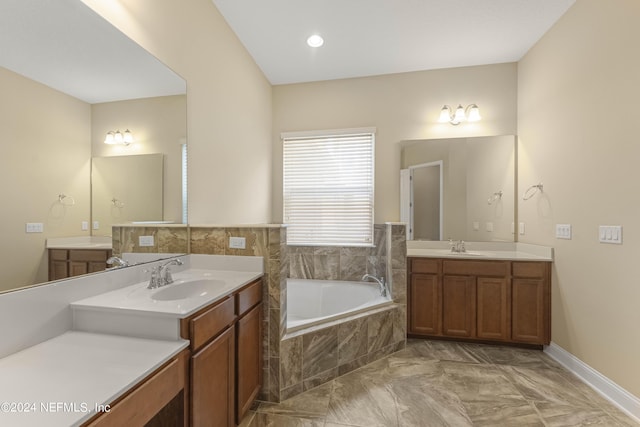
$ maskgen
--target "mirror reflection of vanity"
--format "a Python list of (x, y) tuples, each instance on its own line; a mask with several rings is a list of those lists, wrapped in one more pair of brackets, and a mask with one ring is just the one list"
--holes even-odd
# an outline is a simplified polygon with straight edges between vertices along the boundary
[[(0, 42), (0, 88), (3, 94), (0, 100), (0, 142), (4, 148), (0, 163), (0, 178), (4, 184), (3, 197), (5, 201), (0, 212), (3, 239), (0, 245), (0, 257), (11, 261), (0, 272), (0, 291), (47, 281), (48, 263), (45, 243), (47, 239), (66, 238), (103, 239), (111, 234), (112, 218), (92, 205), (92, 158), (154, 155), (163, 157), (162, 179), (154, 186), (161, 189), (161, 217), (136, 214), (135, 220), (183, 222), (183, 159), (186, 152), (186, 84), (180, 77), (94, 12), (80, 0), (62, 0), (51, 2), (32, 0), (7, 0), (0, 3), (0, 27), (4, 30)], [(106, 132), (131, 129), (135, 142), (128, 145), (104, 145)], [(128, 186), (133, 187), (139, 184), (138, 179), (129, 179)], [(123, 176), (123, 170), (110, 174)]]
[(408, 240), (421, 240), (514, 241), (513, 227), (516, 221), (516, 137), (512, 135), (500, 136), (403, 141), (401, 159), (401, 219), (408, 224)]

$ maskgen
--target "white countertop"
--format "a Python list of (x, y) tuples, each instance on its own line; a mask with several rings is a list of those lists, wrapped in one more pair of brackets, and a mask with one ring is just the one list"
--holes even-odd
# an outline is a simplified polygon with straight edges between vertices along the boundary
[(46, 241), (46, 248), (49, 249), (112, 249), (112, 238), (105, 236), (80, 236), (78, 237), (68, 237), (48, 238)]
[[(175, 318), (184, 318), (194, 313), (203, 307), (229, 295), (239, 288), (262, 276), (262, 272), (233, 271), (198, 269), (190, 269), (177, 273), (173, 273), (174, 283), (157, 289), (147, 289), (148, 281), (135, 284), (71, 303), (72, 309), (89, 309), (103, 311), (111, 311), (118, 314), (127, 313), (135, 313), (140, 315), (159, 316)], [(197, 280), (209, 280), (216, 281), (215, 287), (208, 291), (201, 292), (195, 297), (165, 301), (154, 299), (154, 294)]]
[(71, 331), (4, 358), (0, 360), (0, 426), (63, 426), (78, 425), (95, 415), (96, 405), (105, 405), (113, 401), (187, 347), (188, 340), (165, 341)]
[(457, 253), (451, 252), (448, 242), (407, 241), (407, 257), (426, 257), (455, 259), (478, 260), (502, 260), (525, 261), (553, 261), (553, 248), (544, 246), (534, 245), (521, 243), (499, 242), (465, 242), (466, 252)]

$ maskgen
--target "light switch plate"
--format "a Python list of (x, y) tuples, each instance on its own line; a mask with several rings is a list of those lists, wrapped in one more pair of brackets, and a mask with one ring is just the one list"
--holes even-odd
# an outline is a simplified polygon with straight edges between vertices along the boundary
[(494, 228), (493, 226), (493, 222), (486, 222), (485, 227), (486, 231), (489, 232), (493, 232)]
[(41, 233), (44, 231), (43, 227), (43, 223), (26, 223), (26, 233)]
[(572, 232), (571, 225), (569, 224), (556, 224), (556, 238), (561, 239), (571, 240), (572, 236)]
[(150, 236), (139, 236), (139, 246), (142, 247), (147, 247), (154, 246), (154, 236), (152, 235)]
[(246, 239), (243, 237), (230, 237), (229, 242), (229, 246), (230, 248), (239, 249), (245, 249), (246, 247)]
[(525, 224), (524, 222), (520, 222), (519, 225), (519, 233), (520, 235), (524, 235), (525, 233)]
[(88, 231), (89, 229), (89, 225), (88, 221), (82, 221), (81, 223), (81, 227), (82, 231)]
[(93, 230), (98, 230), (99, 228), (99, 221), (93, 221)]
[(599, 243), (616, 244), (622, 244), (622, 226), (599, 226)]

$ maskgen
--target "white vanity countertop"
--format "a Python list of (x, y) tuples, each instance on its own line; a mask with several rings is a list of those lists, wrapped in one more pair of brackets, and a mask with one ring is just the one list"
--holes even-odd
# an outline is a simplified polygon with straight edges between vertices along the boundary
[(96, 405), (103, 405), (112, 402), (189, 345), (187, 340), (165, 341), (70, 331), (0, 360), (0, 425), (41, 426), (63, 426), (78, 425), (92, 417), (96, 412)]
[(448, 242), (407, 241), (407, 257), (425, 257), (458, 259), (475, 260), (502, 260), (525, 261), (553, 261), (553, 248), (549, 247), (521, 243), (497, 242), (471, 242), (465, 243), (466, 252), (458, 253), (451, 252)]
[(112, 249), (112, 237), (94, 236), (81, 236), (79, 237), (71, 237), (49, 238), (46, 241), (46, 248), (49, 249)]
[[(125, 312), (160, 317), (183, 318), (187, 317), (203, 307), (229, 295), (243, 286), (262, 276), (263, 272), (257, 272), (196, 269), (190, 269), (177, 273), (173, 273), (174, 283), (157, 289), (147, 289), (148, 282), (139, 283), (71, 303), (72, 309), (88, 309), (121, 313)], [(215, 281), (210, 289), (204, 289), (194, 296), (180, 299), (164, 300), (154, 299), (154, 295), (186, 285), (191, 281)]]

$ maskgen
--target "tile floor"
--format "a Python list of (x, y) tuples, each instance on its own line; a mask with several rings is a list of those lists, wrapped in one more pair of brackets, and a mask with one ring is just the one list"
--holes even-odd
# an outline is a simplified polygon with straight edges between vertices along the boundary
[(636, 423), (551, 359), (540, 351), (507, 347), (424, 340), (409, 340), (405, 349), (337, 379), (278, 404), (261, 402), (243, 422), (242, 426), (257, 427), (333, 427), (356, 426), (360, 427), (387, 426), (407, 427), (412, 426), (587, 426), (638, 426)]

